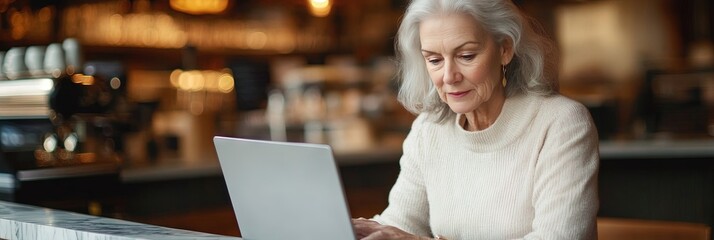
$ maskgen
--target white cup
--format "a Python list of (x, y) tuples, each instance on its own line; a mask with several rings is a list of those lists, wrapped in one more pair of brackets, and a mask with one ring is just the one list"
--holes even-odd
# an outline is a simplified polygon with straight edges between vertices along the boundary
[(65, 52), (65, 61), (68, 69), (72, 69), (73, 71), (77, 71), (82, 69), (83, 67), (81, 47), (78, 40), (73, 38), (68, 38), (63, 41), (62, 45)]
[(31, 46), (27, 48), (25, 54), (25, 64), (30, 74), (34, 76), (40, 76), (45, 74), (43, 64), (45, 52), (45, 46)]
[(16, 79), (26, 74), (27, 70), (25, 63), (25, 47), (13, 47), (6, 52), (5, 57), (3, 63), (3, 69), (6, 76), (10, 79)]
[(60, 43), (53, 43), (48, 45), (45, 51), (44, 63), (43, 67), (46, 73), (58, 77), (64, 70), (66, 66), (65, 63), (65, 56), (62, 44)]

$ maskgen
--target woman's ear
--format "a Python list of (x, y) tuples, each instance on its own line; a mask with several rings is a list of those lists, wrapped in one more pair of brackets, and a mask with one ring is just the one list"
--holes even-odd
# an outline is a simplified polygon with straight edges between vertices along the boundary
[(506, 65), (510, 63), (513, 57), (514, 53), (513, 42), (510, 37), (505, 37), (501, 42), (500, 46), (501, 58), (501, 63), (502, 65)]

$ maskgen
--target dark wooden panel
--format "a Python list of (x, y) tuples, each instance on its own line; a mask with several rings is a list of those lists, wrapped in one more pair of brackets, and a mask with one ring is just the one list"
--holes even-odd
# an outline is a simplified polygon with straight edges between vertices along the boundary
[(604, 217), (633, 218), (642, 219), (676, 221), (698, 223), (702, 223), (712, 226), (714, 221), (714, 159), (602, 159), (599, 176), (600, 206), (599, 216)]

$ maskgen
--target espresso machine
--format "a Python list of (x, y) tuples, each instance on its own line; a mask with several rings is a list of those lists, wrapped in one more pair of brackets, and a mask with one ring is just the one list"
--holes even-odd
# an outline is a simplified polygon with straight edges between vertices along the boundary
[(119, 189), (119, 169), (121, 162), (116, 153), (117, 136), (111, 113), (122, 90), (122, 81), (119, 76), (110, 77), (97, 75), (95, 67), (83, 64), (79, 41), (68, 39), (60, 43), (54, 43), (44, 46), (13, 47), (5, 52), (0, 52), (0, 138), (0, 200), (19, 202), (94, 214), (98, 214), (99, 199), (106, 198), (108, 189)]

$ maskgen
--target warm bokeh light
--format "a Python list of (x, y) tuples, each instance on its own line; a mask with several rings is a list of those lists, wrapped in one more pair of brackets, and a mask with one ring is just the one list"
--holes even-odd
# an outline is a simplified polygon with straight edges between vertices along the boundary
[(205, 84), (206, 80), (203, 73), (198, 71), (192, 71), (191, 76), (192, 81), (191, 87), (191, 91), (198, 91), (205, 90)]
[(75, 83), (85, 85), (93, 85), (95, 80), (93, 76), (89, 75), (78, 74), (74, 74), (71, 78), (72, 78), (72, 82)]
[(28, 27), (29, 23), (29, 14), (24, 11), (18, 11), (10, 10), (10, 17), (11, 35), (12, 39), (18, 40), (24, 38), (28, 31), (29, 31)]
[(222, 74), (218, 79), (218, 89), (220, 92), (227, 93), (231, 92), (234, 88), (234, 78), (229, 74)]
[(121, 79), (120, 79), (117, 77), (113, 77), (110, 81), (110, 87), (115, 90), (120, 88), (122, 84)]
[(172, 71), (170, 75), (170, 82), (173, 87), (178, 88), (179, 86), (179, 78), (183, 72), (183, 71), (179, 69), (176, 69)]
[(199, 15), (200, 14), (215, 14), (220, 13), (226, 10), (228, 6), (228, 0), (203, 0), (199, 1), (195, 0), (171, 0), (170, 3), (171, 8), (178, 11), (186, 13)]
[[(205, 19), (153, 11), (123, 11), (128, 3), (124, 1), (91, 3), (68, 7), (57, 14), (61, 22), (59, 29), (62, 35), (75, 37), (87, 45), (110, 46), (120, 46), (179, 49), (189, 45), (204, 49), (234, 49), (257, 50), (264, 52), (290, 53), (296, 51), (305, 51), (309, 52), (322, 51), (331, 47), (329, 40), (329, 33), (321, 31), (317, 32), (305, 32), (297, 30), (288, 17), (283, 17), (281, 13), (269, 21), (259, 21), (239, 19)], [(320, 0), (315, 3), (317, 14), (323, 16), (327, 15), (332, 5), (331, 1)], [(36, 28), (37, 24), (30, 26), (26, 24), (20, 24), (24, 18), (17, 17), (18, 26), (14, 28), (17, 33), (18, 37), (25, 36), (24, 31), (30, 27)], [(307, 7), (312, 9), (311, 5)]]
[(263, 32), (253, 32), (249, 34), (248, 41), (248, 47), (252, 49), (262, 49), (265, 47), (267, 40), (267, 35)]
[(330, 0), (308, 0), (311, 14), (314, 16), (319, 17), (323, 17), (328, 16), (331, 10), (332, 4)]
[(178, 80), (178, 88), (184, 91), (186, 91), (190, 90), (191, 83), (190, 74), (189, 72), (184, 72), (180, 74)]
[(52, 70), (51, 71), (51, 76), (55, 78), (57, 78), (61, 76), (62, 72), (62, 70), (58, 69), (54, 69)]
[(204, 91), (209, 92), (215, 92), (228, 93), (232, 91), (234, 87), (234, 79), (231, 74), (224, 71), (206, 70), (195, 70), (185, 71), (178, 69), (171, 72), (170, 79), (171, 84), (173, 87), (183, 91), (192, 92)]

